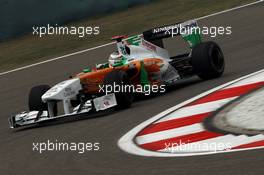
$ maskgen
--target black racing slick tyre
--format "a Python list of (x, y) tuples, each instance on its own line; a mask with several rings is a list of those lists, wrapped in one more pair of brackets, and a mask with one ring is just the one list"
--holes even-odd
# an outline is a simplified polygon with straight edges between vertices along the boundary
[(204, 42), (197, 45), (192, 49), (191, 63), (193, 67), (194, 71), (201, 79), (206, 80), (221, 77), (224, 71), (225, 67), (225, 65), (224, 56), (220, 47), (215, 42), (209, 41), (208, 42)]
[[(125, 72), (121, 70), (114, 70), (106, 75), (104, 79), (104, 85), (107, 86), (112, 86), (112, 91), (114, 88), (114, 84), (121, 87), (122, 86), (126, 85), (130, 85), (130, 81), (126, 73), (127, 72)], [(129, 108), (133, 102), (133, 92), (128, 92), (120, 91), (118, 92), (114, 92), (116, 97), (117, 104), (117, 108), (120, 109), (122, 109)]]
[[(47, 92), (50, 88), (50, 86), (46, 85), (39, 85), (32, 88), (31, 89), (29, 95), (28, 101), (29, 111), (46, 111), (48, 110), (48, 106), (47, 103), (44, 103), (41, 98), (43, 94)], [(54, 115), (57, 115), (57, 105), (58, 104), (54, 103), (53, 111)]]

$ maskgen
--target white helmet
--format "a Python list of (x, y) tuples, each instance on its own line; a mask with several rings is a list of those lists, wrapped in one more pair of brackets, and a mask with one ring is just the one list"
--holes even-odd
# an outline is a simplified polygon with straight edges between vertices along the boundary
[(110, 68), (111, 67), (113, 67), (122, 65), (124, 62), (123, 63), (124, 60), (122, 54), (121, 54), (117, 52), (113, 52), (110, 56), (108, 60)]

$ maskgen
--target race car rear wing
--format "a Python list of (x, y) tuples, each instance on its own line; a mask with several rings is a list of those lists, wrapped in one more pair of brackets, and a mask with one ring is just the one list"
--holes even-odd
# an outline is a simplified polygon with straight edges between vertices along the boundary
[(154, 28), (143, 32), (143, 35), (144, 39), (153, 43), (161, 40), (167, 38), (175, 37), (181, 35), (185, 40), (189, 42), (190, 46), (192, 47), (198, 43), (202, 42), (201, 41), (201, 37), (198, 29), (199, 29), (197, 21), (193, 20), (189, 21), (187, 21), (182, 23), (178, 23), (170, 25), (159, 27)]

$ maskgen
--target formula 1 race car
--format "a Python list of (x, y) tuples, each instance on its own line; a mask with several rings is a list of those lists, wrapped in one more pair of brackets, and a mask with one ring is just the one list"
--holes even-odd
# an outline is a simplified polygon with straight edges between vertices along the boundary
[[(59, 118), (76, 116), (76, 115), (93, 113), (111, 108), (123, 109), (130, 107), (133, 101), (134, 90), (126, 91), (119, 87), (119, 91), (115, 91), (113, 86), (138, 87), (143, 87), (144, 90), (150, 89), (154, 86), (173, 86), (177, 81), (197, 74), (201, 79), (205, 80), (219, 77), (223, 74), (225, 65), (224, 61), (224, 57), (220, 47), (214, 42), (210, 41), (206, 42), (202, 42), (200, 33), (196, 32), (198, 28), (197, 22), (192, 20), (182, 23), (154, 28), (144, 32), (140, 35), (136, 35), (128, 38), (124, 36), (118, 36), (111, 38), (116, 42), (117, 50), (111, 54), (107, 63), (98, 64), (92, 69), (87, 68), (77, 75), (50, 88), (48, 85), (40, 85), (32, 88), (29, 94), (29, 112), (23, 112), (9, 118), (10, 128), (16, 128), (22, 126), (30, 125)], [(190, 49), (189, 53), (179, 55), (171, 57), (163, 44), (163, 39), (176, 36), (181, 36), (185, 41), (189, 43)], [(63, 107), (64, 114), (59, 114), (58, 105), (60, 101)]]

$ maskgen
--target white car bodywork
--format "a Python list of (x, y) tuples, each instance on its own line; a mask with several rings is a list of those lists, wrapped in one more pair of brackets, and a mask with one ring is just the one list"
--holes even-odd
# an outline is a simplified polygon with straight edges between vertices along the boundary
[[(169, 61), (171, 60), (170, 57), (169, 52), (165, 49), (151, 43), (152, 42), (147, 41), (141, 36), (139, 36), (138, 40), (139, 40), (137, 45), (128, 44), (126, 41), (117, 42), (117, 47), (118, 53), (127, 58), (129, 61), (134, 60), (142, 60), (148, 58), (159, 58), (163, 60)], [(130, 51), (128, 54), (125, 48), (126, 47), (128, 47)]]
[[(82, 86), (79, 78), (73, 78), (59, 83), (54, 86), (45, 93), (43, 94), (41, 98), (44, 103), (47, 103), (48, 111), (37, 111), (23, 112), (18, 114), (14, 116), (9, 119), (10, 127), (13, 128), (18, 124), (20, 126), (28, 125), (41, 122), (63, 117), (72, 116), (78, 114), (90, 112), (93, 108), (97, 111), (104, 110), (111, 108), (117, 105), (115, 94), (108, 94), (103, 96), (88, 100), (84, 104), (79, 104), (76, 108), (71, 109), (70, 101), (76, 97), (82, 89)], [(157, 46), (147, 41), (140, 37), (139, 45), (128, 45), (125, 41), (117, 42), (117, 49), (120, 54), (126, 58), (128, 63), (137, 60), (142, 60), (148, 58), (155, 58), (163, 60), (164, 64), (162, 72), (168, 72), (166, 76), (169, 81), (179, 79), (179, 76), (176, 70), (170, 66), (169, 62), (170, 60), (170, 56), (167, 50)], [(52, 109), (53, 109), (54, 102), (58, 102), (61, 101), (63, 105), (64, 113), (63, 115), (55, 116)], [(127, 53), (125, 47), (129, 47), (130, 53)]]
[(80, 83), (80, 79), (78, 78), (73, 78), (59, 83), (54, 86), (45, 93), (42, 97), (42, 101), (45, 102), (46, 102), (50, 100), (61, 100), (70, 99), (74, 97), (78, 94), (79, 90), (83, 89), (82, 88)]

